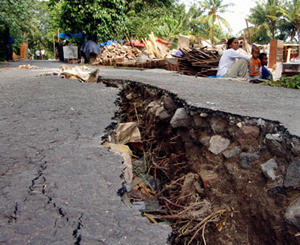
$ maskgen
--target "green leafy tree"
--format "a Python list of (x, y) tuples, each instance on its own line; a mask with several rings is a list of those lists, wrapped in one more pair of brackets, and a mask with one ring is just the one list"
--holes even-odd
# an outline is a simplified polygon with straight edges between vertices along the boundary
[[(298, 37), (299, 49), (300, 51), (300, 1), (298, 0), (291, 0), (290, 2), (289, 0), (283, 9), (283, 15), (289, 23), (293, 26), (296, 31)], [(295, 34), (292, 31), (291, 36)]]
[(218, 28), (220, 29), (223, 25), (224, 26), (230, 31), (231, 31), (230, 25), (228, 23), (224, 18), (219, 15), (228, 11), (228, 8), (234, 5), (231, 3), (226, 4), (222, 3), (225, 1), (221, 0), (205, 0), (199, 2), (200, 6), (202, 6), (205, 10), (206, 14), (198, 18), (199, 22), (200, 23), (208, 26), (208, 36), (212, 43), (215, 43), (215, 29)]
[(10, 28), (10, 32), (11, 36), (15, 39), (15, 43), (13, 46), (14, 51), (18, 54), (18, 48), (20, 44), (24, 41), (29, 41), (30, 45), (37, 42), (35, 41), (42, 38), (47, 29), (45, 14), (48, 11), (43, 7), (47, 7), (45, 1), (31, 0), (0, 0), (1, 11), (0, 18), (0, 29), (2, 29), (6, 26)]
[(83, 33), (90, 39), (97, 41), (103, 41), (107, 40), (111, 38), (115, 38), (122, 37), (125, 31), (125, 0), (75, 0), (71, 1), (65, 0), (59, 1), (49, 1), (50, 6), (57, 6), (57, 4), (60, 4), (60, 9), (61, 11), (59, 25), (63, 31), (73, 33)]
[(248, 19), (250, 23), (254, 24), (255, 28), (252, 28), (252, 33), (254, 37), (252, 41), (259, 42), (268, 42), (272, 39), (275, 39), (278, 32), (278, 24), (281, 19), (283, 14), (282, 5), (282, 1), (278, 0), (263, 0), (256, 2), (256, 6), (250, 10), (251, 13)]
[(128, 33), (130, 37), (141, 38), (145, 38), (152, 32), (156, 35), (162, 37), (168, 36), (176, 26), (180, 25), (177, 16), (182, 16), (185, 12), (184, 6), (180, 5), (176, 5), (176, 1), (172, 0), (167, 1), (153, 0), (144, 1), (140, 0), (136, 0), (132, 1), (126, 1), (126, 25), (128, 29)]
[(13, 0), (0, 0), (1, 11), (0, 16), (0, 24), (4, 26), (9, 26), (11, 35), (19, 42), (22, 42), (24, 38), (21, 37), (25, 34), (30, 31), (31, 27), (32, 17), (34, 14), (34, 10), (36, 1), (32, 0), (25, 0), (21, 1)]
[(277, 29), (278, 33), (276, 37), (277, 39), (284, 40), (287, 42), (293, 42), (291, 43), (297, 42), (297, 37), (296, 39), (297, 34), (297, 30), (295, 26), (289, 21), (287, 19), (283, 18), (278, 23), (278, 27)]
[(177, 38), (180, 34), (185, 35), (189, 35), (193, 33), (193, 28), (196, 9), (191, 7), (187, 13), (185, 11), (185, 4), (180, 5), (175, 5), (171, 8), (168, 8), (165, 6), (157, 8), (148, 8), (139, 13), (128, 16), (128, 21), (130, 28), (130, 32), (133, 37), (141, 38), (145, 38), (152, 32), (157, 36), (162, 37), (171, 41)]
[[(145, 9), (146, 8), (169, 8), (174, 6), (177, 2), (177, 0), (126, 0), (125, 2), (125, 6), (126, 10), (125, 9), (126, 16), (129, 12), (140, 13), (138, 12), (143, 12)], [(150, 10), (146, 10), (147, 12)]]

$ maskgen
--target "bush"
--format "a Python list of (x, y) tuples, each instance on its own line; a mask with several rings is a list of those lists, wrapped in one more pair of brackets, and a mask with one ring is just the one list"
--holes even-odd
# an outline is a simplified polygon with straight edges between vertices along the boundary
[(269, 81), (265, 83), (265, 85), (281, 87), (284, 87), (294, 89), (300, 89), (300, 75), (296, 75), (291, 77), (284, 76), (278, 81)]

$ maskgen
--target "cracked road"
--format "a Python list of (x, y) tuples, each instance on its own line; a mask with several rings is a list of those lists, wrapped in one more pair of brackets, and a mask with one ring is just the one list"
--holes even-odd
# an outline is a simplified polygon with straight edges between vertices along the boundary
[(101, 146), (100, 141), (105, 129), (112, 121), (112, 117), (117, 109), (114, 103), (117, 97), (119, 90), (115, 88), (109, 88), (99, 84), (86, 84), (73, 80), (66, 80), (53, 76), (37, 77), (38, 74), (61, 65), (59, 62), (44, 62), (40, 61), (33, 64), (44, 68), (36, 70), (28, 70), (13, 68), (20, 64), (5, 65), (0, 67), (0, 162), (0, 244), (156, 244), (165, 244), (171, 231), (169, 227), (163, 224), (153, 225), (136, 210), (126, 206), (122, 203), (117, 191), (121, 186), (122, 159)]

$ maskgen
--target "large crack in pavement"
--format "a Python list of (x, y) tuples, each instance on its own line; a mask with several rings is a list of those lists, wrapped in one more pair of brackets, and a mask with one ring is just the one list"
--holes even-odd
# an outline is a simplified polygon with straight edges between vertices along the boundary
[[(277, 121), (238, 115), (188, 105), (187, 103), (168, 91), (133, 81), (99, 78), (99, 82), (122, 89), (117, 103), (120, 109), (116, 116), (119, 121), (118, 125), (111, 125), (107, 128), (107, 136), (106, 141), (118, 144), (119, 124), (135, 123), (141, 132), (142, 146), (138, 146), (133, 142), (122, 143), (129, 146), (133, 154), (132, 161), (133, 181), (129, 184), (123, 184), (118, 193), (122, 196), (124, 203), (128, 202), (140, 209), (142, 214), (152, 222), (168, 221), (173, 229), (171, 244), (197, 244), (201, 243), (216, 244), (268, 244), (272, 243), (295, 244), (300, 242), (297, 232), (297, 214), (288, 211), (299, 208), (299, 199), (300, 173), (299, 169), (300, 145), (299, 137), (291, 134)], [(153, 203), (161, 205), (153, 208)]]

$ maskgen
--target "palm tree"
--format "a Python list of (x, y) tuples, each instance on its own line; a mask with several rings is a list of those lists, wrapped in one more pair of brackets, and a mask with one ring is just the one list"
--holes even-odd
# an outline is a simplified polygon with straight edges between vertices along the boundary
[(210, 39), (213, 44), (214, 42), (214, 37), (215, 27), (220, 28), (222, 24), (230, 31), (231, 31), (231, 29), (227, 21), (219, 15), (226, 12), (228, 7), (235, 5), (233, 3), (223, 4), (223, 0), (205, 0), (199, 2), (200, 6), (205, 7), (203, 8), (207, 11), (207, 15), (199, 17), (198, 20), (199, 18), (200, 23), (204, 24), (204, 23), (208, 24), (209, 29), (208, 32), (209, 39)]
[(185, 6), (186, 5), (183, 4), (179, 5), (175, 8), (174, 9), (170, 15), (166, 14), (163, 18), (160, 18), (160, 22), (162, 22), (162, 26), (165, 33), (165, 35), (160, 35), (162, 36), (175, 38), (182, 34), (185, 35), (190, 35), (195, 33), (195, 29), (196, 29), (194, 20), (202, 14), (203, 12), (194, 5), (193, 5), (189, 8), (188, 12), (185, 12)]
[[(300, 50), (300, 1), (298, 0), (291, 0), (293, 1), (288, 1), (288, 2), (285, 8), (283, 8), (283, 15), (296, 29), (298, 37), (299, 48), (299, 52)], [(300, 57), (300, 51), (299, 53), (298, 51), (299, 55)]]
[(275, 39), (278, 21), (279, 21), (283, 14), (283, 11), (281, 6), (282, 2), (283, 1), (277, 0), (270, 0), (264, 1), (266, 0), (258, 2), (258, 4), (253, 8), (251, 8), (251, 14), (249, 17), (249, 22), (253, 24), (259, 29), (266, 29), (270, 31), (271, 39)]

